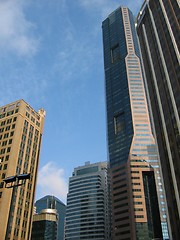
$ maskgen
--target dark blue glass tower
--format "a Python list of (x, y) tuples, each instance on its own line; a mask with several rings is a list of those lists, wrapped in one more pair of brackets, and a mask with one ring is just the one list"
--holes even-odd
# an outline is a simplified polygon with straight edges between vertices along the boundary
[(166, 219), (163, 218), (163, 214), (159, 210), (160, 197), (164, 198), (157, 151), (154, 137), (152, 133), (147, 103), (141, 66), (140, 55), (134, 22), (134, 18), (130, 10), (124, 6), (116, 10), (112, 13), (104, 20), (102, 25), (103, 33), (104, 59), (106, 95), (107, 121), (108, 144), (111, 179), (112, 207), (112, 234), (113, 240), (128, 239), (143, 239), (162, 238), (161, 222), (166, 223)]

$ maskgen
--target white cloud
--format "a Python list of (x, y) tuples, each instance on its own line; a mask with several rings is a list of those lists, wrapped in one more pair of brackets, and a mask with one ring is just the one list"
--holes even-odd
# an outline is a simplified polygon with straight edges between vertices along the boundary
[(11, 51), (19, 55), (24, 56), (32, 55), (36, 53), (39, 41), (39, 40), (32, 35), (34, 27), (35, 27), (31, 22), (27, 20), (25, 15), (24, 12), (25, 4), (23, 0), (18, 0), (14, 1), (10, 0), (1, 0), (0, 3), (0, 46), (1, 52), (4, 51)]
[(38, 198), (42, 197), (46, 195), (53, 195), (59, 198), (61, 201), (66, 202), (68, 187), (66, 180), (64, 176), (64, 169), (60, 168), (53, 162), (48, 162), (47, 164), (42, 167), (39, 171), (38, 175), (37, 190), (36, 195)]

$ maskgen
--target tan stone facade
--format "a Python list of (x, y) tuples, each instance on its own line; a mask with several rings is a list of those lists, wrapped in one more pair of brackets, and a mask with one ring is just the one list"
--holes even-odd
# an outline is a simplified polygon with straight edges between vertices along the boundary
[[(0, 217), (1, 215), (0, 224), (0, 233), (1, 239), (15, 240), (18, 239), (30, 239), (31, 234), (31, 230), (35, 189), (39, 160), (39, 156), (44, 123), (45, 111), (42, 109), (37, 112), (33, 109), (23, 100), (14, 102), (0, 108), (0, 157), (1, 161), (0, 166)], [(30, 178), (21, 186), (10, 188), (5, 188), (4, 179), (10, 176), (14, 176), (23, 173), (30, 173)]]

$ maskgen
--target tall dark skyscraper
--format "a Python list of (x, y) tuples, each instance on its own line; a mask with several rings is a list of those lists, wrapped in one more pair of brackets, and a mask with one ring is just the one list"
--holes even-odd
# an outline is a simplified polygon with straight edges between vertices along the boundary
[(170, 224), (170, 231), (172, 234), (171, 238), (175, 240), (180, 238), (180, 166), (180, 55), (179, 51), (180, 47), (180, 2), (177, 0), (151, 0), (145, 1), (137, 18), (137, 31), (141, 49), (145, 75), (145, 79), (147, 83), (150, 103), (152, 110), (154, 122), (154, 127), (156, 132), (162, 170), (166, 195), (167, 199), (168, 213)]
[(104, 59), (106, 94), (107, 120), (108, 143), (111, 180), (112, 210), (112, 240), (129, 239), (152, 239), (159, 238), (168, 239), (165, 198), (160, 171), (158, 156), (155, 140), (152, 132), (144, 86), (141, 66), (140, 55), (134, 22), (134, 18), (130, 10), (124, 6), (116, 10), (112, 13), (104, 20), (102, 25), (103, 33)]

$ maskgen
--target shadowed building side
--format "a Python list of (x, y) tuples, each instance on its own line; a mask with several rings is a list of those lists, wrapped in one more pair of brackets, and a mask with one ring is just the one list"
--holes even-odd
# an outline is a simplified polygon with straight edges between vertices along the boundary
[[(178, 0), (151, 0), (149, 1), (145, 1), (143, 6), (137, 17), (137, 32), (139, 39), (143, 62), (145, 77), (147, 84), (147, 90), (149, 94), (149, 99), (152, 110), (157, 141), (158, 146), (166, 196), (167, 202), (167, 207), (172, 239), (179, 239), (180, 233), (180, 150), (180, 51), (179, 53), (180, 45), (179, 37), (180, 39), (180, 13), (179, 8), (180, 4)], [(163, 204), (160, 208), (164, 209)]]

